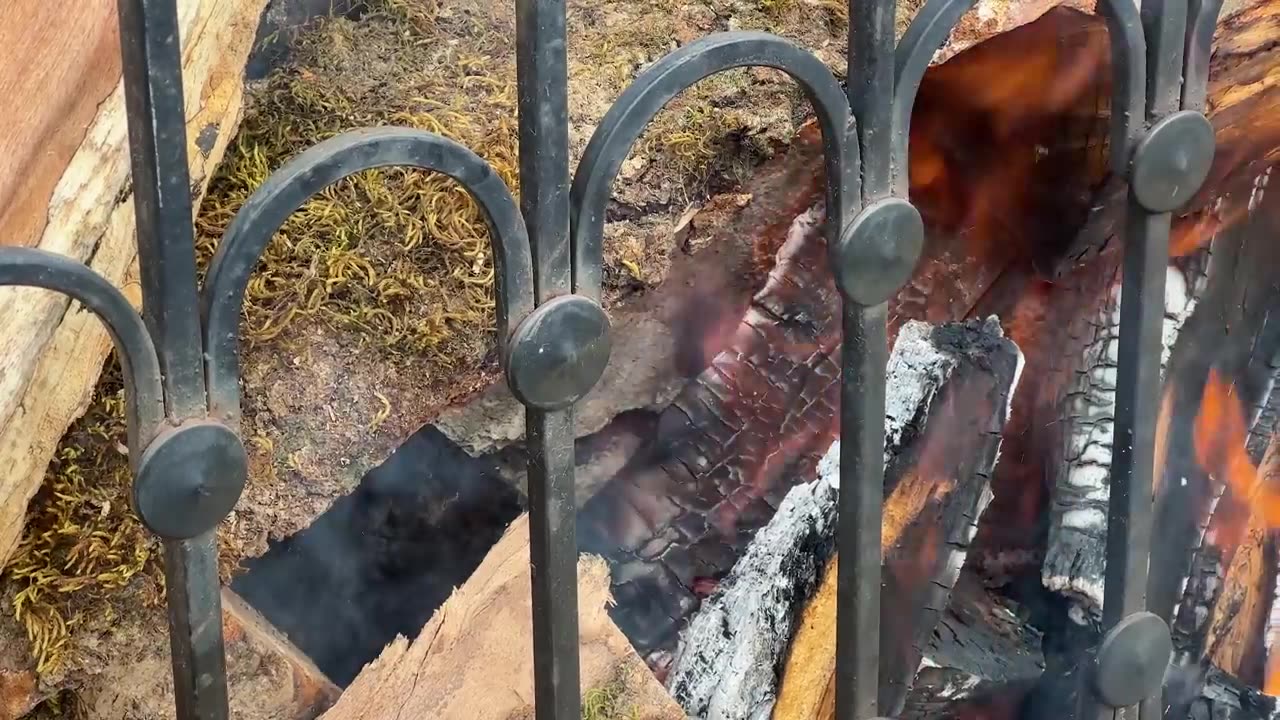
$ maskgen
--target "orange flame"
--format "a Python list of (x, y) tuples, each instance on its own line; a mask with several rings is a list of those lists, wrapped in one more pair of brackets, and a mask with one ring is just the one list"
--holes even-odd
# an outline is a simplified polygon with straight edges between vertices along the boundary
[(1253, 514), (1259, 517), (1268, 529), (1280, 528), (1280, 493), (1272, 486), (1258, 482), (1258, 471), (1250, 459), (1246, 450), (1247, 432), (1245, 408), (1234, 387), (1222, 379), (1216, 370), (1210, 370), (1198, 414), (1194, 426), (1194, 448), (1197, 461), (1212, 477), (1225, 484), (1232, 495), (1249, 506)]
[(1170, 257), (1185, 257), (1206, 246), (1213, 237), (1224, 228), (1228, 227), (1243, 219), (1247, 214), (1247, 204), (1237, 202), (1229, 204), (1224, 208), (1210, 205), (1175, 221), (1171, 229), (1170, 242)]

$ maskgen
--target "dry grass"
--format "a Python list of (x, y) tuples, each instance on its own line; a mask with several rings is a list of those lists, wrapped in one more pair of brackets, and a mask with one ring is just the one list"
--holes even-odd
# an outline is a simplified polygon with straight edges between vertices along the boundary
[[(327, 189), (292, 215), (268, 247), (247, 291), (243, 335), (250, 346), (276, 339), (299, 319), (311, 318), (351, 332), (388, 351), (418, 354), (446, 368), (477, 359), (486, 350), (493, 317), (493, 269), (487, 230), (478, 207), (461, 187), (438, 174), (404, 169), (365, 171)], [(493, 75), (489, 59), (434, 40), (440, 29), (432, 3), (383, 0), (362, 22), (332, 21), (300, 36), (292, 66), (273, 74), (255, 92), (232, 151), (212, 184), (198, 222), (199, 248), (205, 260), (242, 204), (273, 171), (311, 144), (354, 128), (394, 124), (441, 133), (470, 147), (490, 163), (509, 185), (516, 184), (516, 126), (509, 109), (515, 103), (512, 83)], [(362, 73), (352, 72), (355, 57)]]
[(117, 367), (113, 361), (86, 414), (74, 424), (64, 438), (28, 513), (26, 532), (16, 552), (4, 570), (4, 577), (17, 587), (12, 602), (16, 618), (25, 628), (40, 674), (55, 673), (61, 668), (73, 629), (88, 615), (100, 617), (114, 612), (108, 598), (136, 579), (145, 590), (141, 595), (154, 603), (162, 597), (162, 579), (157, 571), (158, 543), (140, 524), (129, 505), (129, 476), (127, 459), (118, 443), (125, 432), (123, 388)]
[(621, 682), (615, 682), (600, 688), (590, 689), (583, 694), (581, 716), (582, 720), (638, 720), (638, 711), (634, 705), (627, 701), (625, 689)]

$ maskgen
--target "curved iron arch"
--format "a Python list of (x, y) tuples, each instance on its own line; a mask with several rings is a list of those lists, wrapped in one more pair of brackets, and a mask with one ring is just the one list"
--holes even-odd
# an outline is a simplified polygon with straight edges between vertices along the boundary
[(907, 28), (895, 53), (894, 62), (894, 92), (892, 102), (891, 159), (895, 194), (906, 198), (909, 178), (907, 170), (910, 120), (915, 100), (924, 75), (932, 59), (945, 42), (963, 15), (975, 5), (978, 0), (928, 0)]
[(496, 319), (499, 348), (505, 347), (511, 329), (535, 307), (530, 243), (521, 214), (509, 189), (489, 164), (465, 146), (437, 134), (414, 129), (391, 127), (359, 129), (333, 137), (302, 152), (273, 174), (250, 196), (228, 227), (212, 261), (201, 296), (210, 411), (214, 417), (239, 422), (239, 320), (244, 294), (251, 274), (271, 238), (293, 212), (326, 187), (357, 172), (384, 167), (410, 167), (443, 173), (458, 182), (478, 203), (488, 225), (495, 266)]
[(1104, 17), (1108, 30), (1112, 56), (1112, 99), (1111, 161), (1113, 172), (1119, 175), (1127, 173), (1132, 150), (1144, 131), (1146, 122), (1146, 86), (1147, 82), (1146, 61), (1147, 44), (1139, 10), (1132, 0), (1098, 0), (1098, 12)]
[[(95, 314), (107, 328), (118, 354), (124, 375), (129, 447), (142, 449), (155, 437), (166, 418), (158, 357), (151, 337), (142, 319), (124, 295), (106, 279), (82, 263), (60, 254), (32, 248), (0, 247), (0, 286), (26, 286), (54, 291), (78, 301)], [(131, 465), (137, 461), (136, 452), (130, 455)]]
[(828, 240), (834, 241), (850, 218), (860, 195), (860, 164), (855, 122), (843, 89), (825, 64), (812, 53), (779, 36), (761, 32), (736, 31), (708, 35), (666, 55), (641, 73), (614, 103), (595, 130), (574, 175), (571, 191), (571, 249), (574, 291), (598, 302), (601, 293), (602, 243), (605, 208), (620, 167), (644, 129), (662, 108), (680, 93), (711, 75), (742, 67), (770, 67), (787, 73), (802, 87), (814, 107), (822, 133), (827, 177)]

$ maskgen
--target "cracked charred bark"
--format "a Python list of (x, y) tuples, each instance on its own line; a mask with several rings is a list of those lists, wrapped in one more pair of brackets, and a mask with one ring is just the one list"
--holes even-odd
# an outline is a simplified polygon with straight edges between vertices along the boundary
[[(994, 318), (931, 328), (923, 323), (905, 324), (889, 364), (886, 430), (886, 496), (883, 515), (880, 710), (892, 716), (900, 708), (964, 561), (979, 518), (990, 499), (989, 479), (999, 453), (1001, 434), (1023, 365), (1022, 353), (1003, 334)], [(835, 562), (829, 563), (819, 592), (804, 608), (801, 630), (793, 640), (779, 696), (777, 715), (789, 718), (830, 717), (834, 698)], [(837, 472), (833, 456), (822, 466), (829, 475)]]
[[(1082, 353), (1066, 352), (1062, 361), (1081, 358), (1078, 366), (1063, 369), (1074, 377), (1060, 407), (1063, 446), (1055, 455), (1047, 548), (1041, 576), (1046, 588), (1069, 595), (1094, 616), (1100, 612), (1105, 572), (1105, 548), (1111, 460), (1113, 447), (1121, 295), (1117, 268), (1113, 266), (1101, 275), (1108, 281), (1101, 306), (1091, 320), (1080, 322), (1070, 333), (1070, 347), (1082, 347)], [(1209, 252), (1203, 251), (1169, 266), (1166, 279), (1165, 310), (1161, 363), (1162, 371), (1167, 370), (1173, 346), (1205, 287)]]

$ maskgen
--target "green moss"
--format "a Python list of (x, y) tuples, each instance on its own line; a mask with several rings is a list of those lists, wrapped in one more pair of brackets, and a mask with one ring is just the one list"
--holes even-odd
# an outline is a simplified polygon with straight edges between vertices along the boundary
[(625, 699), (625, 690), (621, 682), (614, 682), (601, 688), (591, 689), (584, 694), (582, 704), (582, 720), (635, 720), (639, 717), (637, 709)]
[(72, 425), (58, 449), (42, 485), (31, 504), (24, 535), (16, 551), (4, 569), (3, 577), (17, 587), (11, 602), (17, 619), (26, 630), (40, 674), (58, 671), (64, 662), (72, 630), (85, 619), (104, 616), (108, 620), (113, 612), (109, 597), (136, 580), (150, 591), (145, 596), (157, 603), (162, 596), (162, 584), (157, 565), (158, 542), (142, 528), (129, 506), (130, 477), (122, 443), (125, 433), (123, 386), (117, 364), (112, 360), (86, 414)]
[[(302, 317), (321, 321), (390, 351), (420, 354), (433, 364), (448, 367), (477, 359), (488, 347), (493, 315), (493, 267), (486, 224), (477, 205), (461, 187), (442, 175), (407, 168), (361, 172), (323, 191), (290, 217), (267, 248), (247, 290), (243, 334), (249, 346), (277, 339)], [(274, 73), (252, 93), (239, 133), (207, 195), (197, 223), (201, 256), (206, 262), (235, 213), (273, 171), (316, 142), (356, 128), (394, 124), (442, 133), (468, 146), (488, 161), (511, 187), (517, 182), (516, 135), (512, 79), (498, 79), (491, 56), (470, 54), (442, 37), (460, 28), (443, 26), (432, 3), (379, 0), (360, 22), (337, 19), (322, 22), (298, 39), (293, 64)], [(489, 29), (475, 21), (467, 29), (482, 47)]]

